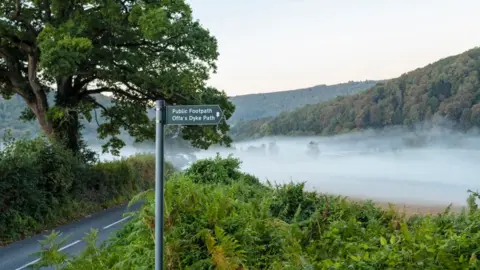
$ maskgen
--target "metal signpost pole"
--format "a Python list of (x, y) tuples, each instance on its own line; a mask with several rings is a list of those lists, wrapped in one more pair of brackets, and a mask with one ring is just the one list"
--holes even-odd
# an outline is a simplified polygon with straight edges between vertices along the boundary
[(163, 248), (163, 241), (164, 197), (164, 130), (163, 130), (165, 123), (165, 100), (156, 100), (156, 151), (155, 196), (155, 266), (155, 270), (163, 270), (164, 263)]
[(158, 100), (156, 104), (156, 170), (155, 193), (155, 270), (163, 270), (164, 264), (164, 245), (163, 241), (164, 229), (164, 129), (164, 125), (218, 125), (221, 121), (223, 117), (223, 112), (219, 105), (182, 105), (166, 106), (164, 100)]

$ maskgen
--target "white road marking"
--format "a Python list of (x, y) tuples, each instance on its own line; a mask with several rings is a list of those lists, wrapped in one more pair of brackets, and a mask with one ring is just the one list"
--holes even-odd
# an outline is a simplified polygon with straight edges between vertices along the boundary
[(37, 260), (30, 262), (20, 267), (15, 269), (16, 270), (20, 270), (25, 268), (33, 264), (37, 263), (40, 259), (37, 259)]
[[(60, 248), (59, 251), (65, 250), (66, 249), (81, 242), (81, 240), (76, 240), (78, 241), (75, 241), (67, 245)], [(38, 260), (35, 260), (24, 265), (14, 270), (20, 270), (26, 268), (31, 265), (36, 263), (41, 259), (36, 259)]]
[(128, 219), (132, 216), (128, 216), (124, 218), (115, 222), (104, 227), (103, 228), (104, 230), (109, 228)]
[(59, 251), (61, 251), (72, 246), (77, 244), (81, 242), (81, 240), (77, 240), (77, 241), (71, 243), (59, 249)]

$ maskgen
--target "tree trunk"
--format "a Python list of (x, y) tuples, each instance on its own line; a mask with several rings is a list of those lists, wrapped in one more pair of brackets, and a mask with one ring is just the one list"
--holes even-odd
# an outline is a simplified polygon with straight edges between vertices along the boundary
[(30, 101), (27, 101), (27, 104), (35, 115), (42, 130), (48, 137), (61, 143), (67, 148), (77, 154), (81, 149), (81, 143), (79, 114), (77, 110), (78, 100), (75, 94), (72, 95), (72, 86), (67, 78), (57, 83), (57, 90), (55, 98), (55, 106), (63, 113), (60, 115), (49, 115), (49, 111), (52, 108), (48, 106), (46, 94), (42, 91), (37, 97)]
[(37, 68), (39, 57), (39, 51), (33, 48), (28, 55), (28, 81), (30, 86), (33, 93), (34, 98), (27, 102), (30, 107), (37, 118), (40, 124), (44, 130), (48, 135), (52, 135), (53, 131), (53, 127), (51, 121), (49, 121), (47, 117), (48, 107), (48, 103), (46, 93), (41, 85), (38, 80), (37, 73)]
[(48, 111), (41, 106), (38, 106), (37, 102), (27, 102), (28, 105), (35, 115), (42, 130), (50, 138), (58, 141), (61, 143), (67, 148), (76, 153), (80, 151), (80, 127), (79, 114), (71, 104), (57, 95), (58, 100), (56, 106), (60, 108), (64, 113), (62, 118), (53, 120), (47, 116)]
[(78, 97), (78, 90), (74, 89), (72, 77), (63, 77), (57, 79), (56, 107), (62, 111), (61, 115), (56, 114), (54, 117), (50, 114), (51, 108), (48, 103), (47, 96), (47, 87), (41, 83), (38, 77), (38, 64), (40, 55), (40, 51), (34, 46), (30, 46), (26, 45), (26, 50), (28, 61), (27, 66), (28, 70), (26, 78), (22, 73), (23, 72), (17, 62), (18, 59), (2, 51), (1, 59), (5, 61), (10, 71), (8, 74), (12, 89), (23, 98), (35, 116), (41, 128), (48, 137), (55, 140), (60, 139), (65, 146), (75, 152), (79, 152), (81, 148), (79, 115), (77, 106), (79, 102)]
[(80, 147), (81, 138), (79, 130), (80, 130), (80, 125), (78, 112), (66, 106), (65, 107), (57, 105), (57, 106), (62, 107), (66, 111), (65, 116), (61, 119), (55, 122), (54, 126), (55, 136), (57, 140), (61, 141), (64, 146), (73, 152), (77, 153), (81, 150)]
[(63, 113), (63, 118), (54, 120), (54, 128), (57, 138), (61, 140), (66, 147), (75, 153), (80, 151), (81, 136), (80, 133), (81, 125), (79, 119), (78, 107), (79, 100), (73, 88), (71, 76), (66, 78), (63, 78), (57, 81), (57, 91), (55, 99), (55, 104)]
[(39, 105), (37, 101), (35, 100), (33, 101), (27, 101), (27, 104), (30, 108), (36, 117), (40, 126), (47, 136), (51, 136), (54, 135), (53, 123), (47, 118), (47, 110), (46, 101), (44, 105)]

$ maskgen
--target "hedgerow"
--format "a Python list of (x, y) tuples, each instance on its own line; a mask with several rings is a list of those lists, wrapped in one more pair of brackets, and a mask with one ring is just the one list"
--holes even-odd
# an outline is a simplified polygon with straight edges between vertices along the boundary
[[(165, 225), (166, 269), (479, 269), (478, 257), (480, 238), (480, 213), (475, 206), (476, 192), (470, 195), (470, 210), (454, 215), (447, 208), (444, 213), (434, 216), (413, 216), (408, 218), (395, 210), (378, 208), (371, 202), (352, 202), (344, 198), (304, 191), (303, 184), (267, 185), (253, 184), (242, 179), (242, 175), (238, 170), (239, 161), (231, 157), (224, 159), (218, 158), (200, 161), (184, 174), (177, 174), (166, 183), (165, 194)], [(63, 259), (55, 262), (50, 259), (57, 250), (53, 248), (42, 250), (39, 265), (54, 265), (66, 269), (154, 269), (154, 195), (151, 190), (137, 196), (132, 202), (145, 197), (147, 202), (135, 215), (133, 220), (108, 241), (108, 245), (99, 247), (95, 245), (95, 230), (87, 236), (88, 247), (79, 257)], [(210, 174), (225, 175), (225, 170), (236, 171), (233, 178), (226, 182)], [(45, 243), (49, 248), (61, 235), (52, 235)], [(233, 167), (225, 168), (226, 163)]]
[[(60, 146), (50, 143), (47, 139), (40, 137), (33, 140), (8, 140), (4, 148), (0, 153), (0, 246), (10, 242), (62, 223), (70, 222), (77, 218), (107, 207), (127, 202), (132, 196), (150, 188), (154, 185), (155, 162), (153, 156), (147, 155), (139, 155), (117, 161), (101, 162), (88, 162)], [(173, 169), (169, 164), (167, 170), (170, 175)]]

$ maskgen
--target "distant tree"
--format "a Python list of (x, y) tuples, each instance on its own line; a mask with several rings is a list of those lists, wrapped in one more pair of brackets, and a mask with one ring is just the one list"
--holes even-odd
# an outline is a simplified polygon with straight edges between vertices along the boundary
[[(1, 0), (0, 6), (0, 93), (5, 98), (10, 98), (16, 94), (22, 97), (29, 108), (21, 115), (25, 119), (37, 119), (43, 131), (49, 136), (60, 140), (73, 151), (81, 151), (81, 119), (93, 120), (92, 109), (99, 109), (106, 120), (97, 129), (100, 138), (110, 138), (104, 149), (116, 150), (125, 144), (118, 136), (122, 127), (140, 141), (154, 137), (154, 123), (146, 116), (147, 108), (151, 108), (155, 99), (162, 98), (171, 104), (220, 104), (228, 120), (234, 110), (225, 93), (206, 86), (205, 82), (216, 69), (215, 62), (218, 56), (216, 39), (199, 22), (192, 19), (192, 12), (186, 1), (136, 0)], [(212, 144), (228, 144), (232, 141), (226, 134), (229, 128), (224, 120), (218, 127), (186, 127), (182, 129), (182, 138), (191, 141), (193, 146), (205, 148)], [(114, 98), (110, 107), (103, 106), (97, 99), (99, 93), (110, 93)], [(51, 91), (56, 98), (50, 105), (46, 97)]]

